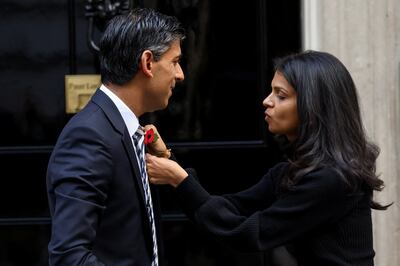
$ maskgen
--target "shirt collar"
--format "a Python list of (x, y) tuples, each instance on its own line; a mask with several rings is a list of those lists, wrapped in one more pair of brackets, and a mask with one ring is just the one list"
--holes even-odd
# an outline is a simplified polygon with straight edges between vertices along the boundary
[(137, 117), (127, 105), (115, 94), (103, 84), (102, 84), (100, 88), (100, 90), (104, 92), (113, 102), (116, 106), (122, 117), (130, 135), (131, 136), (133, 136), (139, 127), (139, 121)]

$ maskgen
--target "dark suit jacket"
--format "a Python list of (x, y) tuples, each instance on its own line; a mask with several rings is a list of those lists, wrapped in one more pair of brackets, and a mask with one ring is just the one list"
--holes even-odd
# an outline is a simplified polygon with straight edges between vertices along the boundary
[[(72, 118), (62, 131), (49, 161), (47, 176), (47, 186), (50, 211), (52, 218), (52, 231), (49, 246), (49, 259), (50, 265), (87, 265), (146, 266), (151, 264), (152, 244), (151, 230), (144, 205), (144, 194), (136, 158), (131, 139), (120, 113), (112, 101), (102, 91), (98, 90), (86, 107)], [(158, 235), (160, 230), (158, 201), (153, 189), (153, 198), (155, 217)], [(158, 236), (160, 261), (162, 257), (161, 238)]]

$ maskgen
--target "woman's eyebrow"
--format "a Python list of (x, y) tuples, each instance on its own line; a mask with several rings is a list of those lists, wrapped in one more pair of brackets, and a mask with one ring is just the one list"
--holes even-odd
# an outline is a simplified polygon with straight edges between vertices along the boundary
[(278, 85), (273, 85), (272, 88), (273, 89), (279, 92), (288, 93), (288, 92), (285, 88)]

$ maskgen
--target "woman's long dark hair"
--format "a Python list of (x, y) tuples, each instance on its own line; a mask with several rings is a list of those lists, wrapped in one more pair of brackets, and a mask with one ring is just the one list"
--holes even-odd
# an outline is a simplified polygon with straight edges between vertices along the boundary
[(384, 183), (376, 174), (376, 160), (379, 153), (379, 148), (367, 140), (360, 113), (358, 98), (355, 85), (346, 67), (335, 57), (328, 53), (313, 51), (307, 51), (297, 54), (293, 54), (276, 61), (275, 70), (284, 76), (289, 83), (297, 92), (297, 106), (299, 121), (298, 137), (293, 144), (293, 152), (288, 172), (283, 181), (284, 188), (289, 189), (295, 184), (306, 174), (321, 167), (332, 166), (344, 180), (348, 186), (350, 191), (356, 191), (365, 186), (370, 195), (370, 204), (372, 209), (385, 209), (389, 206), (383, 206), (373, 200), (373, 190), (380, 191), (384, 188)]

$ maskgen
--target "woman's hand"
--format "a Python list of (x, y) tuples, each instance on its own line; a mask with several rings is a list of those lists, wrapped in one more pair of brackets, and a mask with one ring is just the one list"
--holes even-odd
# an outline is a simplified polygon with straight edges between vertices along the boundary
[(144, 126), (144, 131), (146, 132), (150, 130), (151, 128), (154, 132), (155, 137), (156, 136), (157, 140), (150, 143), (146, 144), (147, 149), (150, 154), (160, 157), (169, 158), (171, 155), (170, 149), (167, 149), (166, 145), (160, 135), (157, 129), (153, 124), (149, 124)]
[(149, 177), (149, 181), (153, 184), (168, 184), (176, 187), (189, 175), (179, 164), (174, 161), (165, 158), (157, 157), (147, 153), (146, 156), (147, 172)]

